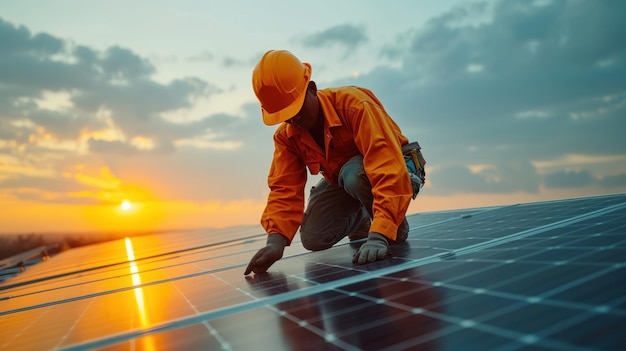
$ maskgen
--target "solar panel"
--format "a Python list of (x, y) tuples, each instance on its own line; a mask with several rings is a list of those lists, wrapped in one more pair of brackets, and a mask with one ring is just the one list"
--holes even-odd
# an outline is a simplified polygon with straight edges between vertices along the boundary
[(264, 245), (265, 235), (258, 226), (135, 237), (66, 251), (0, 284), (0, 349), (40, 350), (44, 349), (161, 350), (203, 349), (240, 350), (397, 350), (401, 349), (484, 350), (618, 350), (626, 346), (626, 336), (622, 331), (626, 322), (626, 194), (611, 195), (497, 207), (416, 214), (408, 217), (411, 232), (406, 243), (392, 247), (393, 255), (389, 259), (357, 267), (350, 259), (362, 241), (349, 243), (346, 239), (330, 250), (308, 253), (296, 240), (268, 273), (243, 277), (243, 270), (256, 250)]

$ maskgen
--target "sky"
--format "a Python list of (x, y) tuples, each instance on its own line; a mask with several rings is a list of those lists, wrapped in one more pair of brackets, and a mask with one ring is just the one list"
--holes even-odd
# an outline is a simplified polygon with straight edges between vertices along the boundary
[[(427, 183), (407, 213), (502, 205), (625, 192), (626, 184), (626, 37), (626, 2), (619, 0), (488, 0), (319, 1), (304, 3), (281, 1), (138, 1), (25, 0), (0, 3), (0, 233), (165, 230), (258, 224), (269, 192), (266, 182), (273, 151), (272, 135), (275, 129), (264, 125), (251, 85), (251, 71), (265, 51), (285, 48), (313, 66), (312, 78), (320, 88), (348, 85), (366, 86), (377, 95), (408, 138), (420, 142), (427, 162)], [(306, 190), (320, 179), (310, 175)]]

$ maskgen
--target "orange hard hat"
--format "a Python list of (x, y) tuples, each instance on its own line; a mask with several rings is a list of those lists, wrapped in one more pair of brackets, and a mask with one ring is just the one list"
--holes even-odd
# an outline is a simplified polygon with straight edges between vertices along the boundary
[(254, 92), (261, 105), (263, 121), (266, 125), (274, 125), (285, 121), (295, 116), (302, 107), (306, 94), (307, 87), (311, 77), (312, 69), (310, 63), (303, 63), (294, 55), (290, 52), (285, 50), (270, 50), (264, 54), (253, 70), (252, 81)]

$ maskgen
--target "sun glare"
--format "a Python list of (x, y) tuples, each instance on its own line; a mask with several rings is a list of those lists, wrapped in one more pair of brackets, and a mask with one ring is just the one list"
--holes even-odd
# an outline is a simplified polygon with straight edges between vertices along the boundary
[(130, 210), (132, 207), (131, 201), (125, 200), (120, 204), (120, 208), (123, 210)]
[(114, 212), (121, 218), (127, 218), (134, 217), (133, 221), (137, 223), (141, 220), (138, 216), (142, 213), (144, 209), (144, 203), (140, 201), (136, 202), (126, 199), (123, 200), (116, 205), (113, 205)]

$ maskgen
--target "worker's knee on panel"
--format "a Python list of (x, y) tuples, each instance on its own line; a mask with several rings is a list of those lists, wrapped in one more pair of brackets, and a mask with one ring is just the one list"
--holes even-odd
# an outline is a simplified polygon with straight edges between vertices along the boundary
[(307, 233), (301, 231), (300, 235), (303, 247), (308, 250), (313, 251), (319, 251), (327, 249), (333, 246), (334, 242), (333, 242), (332, 238), (326, 238), (320, 233)]
[(339, 185), (348, 193), (357, 199), (362, 196), (359, 196), (361, 192), (371, 193), (371, 186), (368, 178), (365, 172), (363, 164), (362, 156), (359, 155), (354, 157), (344, 164), (341, 169), (339, 175)]

